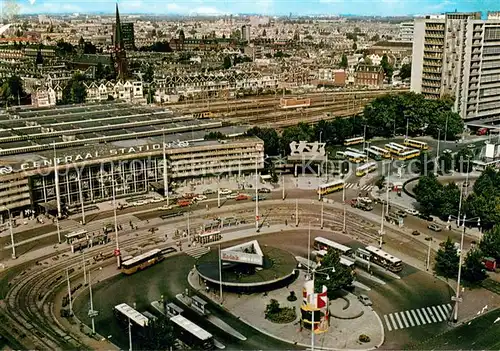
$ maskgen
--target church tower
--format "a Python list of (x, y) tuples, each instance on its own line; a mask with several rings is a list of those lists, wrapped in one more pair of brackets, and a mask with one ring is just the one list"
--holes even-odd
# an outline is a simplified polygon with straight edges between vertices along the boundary
[(122, 80), (127, 79), (128, 75), (128, 68), (125, 48), (124, 45), (120, 17), (119, 13), (118, 4), (116, 4), (116, 19), (114, 35), (114, 64), (117, 75), (117, 79)]

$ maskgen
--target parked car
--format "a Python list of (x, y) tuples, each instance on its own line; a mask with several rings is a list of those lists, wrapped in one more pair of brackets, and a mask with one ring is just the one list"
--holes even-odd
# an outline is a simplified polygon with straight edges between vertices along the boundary
[(401, 210), (397, 210), (396, 212), (395, 210), (395, 214), (399, 216), (400, 217), (405, 218), (407, 217), (407, 213), (405, 211)]
[(216, 192), (215, 190), (211, 189), (207, 189), (203, 191), (203, 195), (208, 195), (215, 194)]
[(416, 236), (420, 235), (420, 232), (416, 230), (415, 229), (412, 233), (412, 235)]
[(154, 198), (150, 200), (150, 203), (158, 203), (163, 201), (163, 199), (161, 198)]
[(234, 193), (224, 196), (228, 199), (235, 199), (237, 198), (239, 194)]
[(148, 202), (144, 200), (140, 200), (133, 203), (134, 206), (140, 206), (148, 204), (146, 203)]
[(414, 209), (405, 209), (405, 212), (409, 214), (414, 216), (418, 216), (419, 215), (419, 211), (418, 211)]
[(157, 208), (160, 210), (170, 210), (176, 207), (178, 207), (178, 205), (177, 205), (169, 204), (171, 205), (166, 206), (168, 205), (164, 205), (160, 207)]
[(440, 227), (438, 224), (432, 223), (428, 225), (428, 229), (429, 229), (433, 231), (438, 232), (442, 231), (441, 225)]
[(197, 194), (199, 195), (196, 195), (193, 199), (197, 201), (202, 201), (207, 199), (207, 196), (201, 194)]
[(270, 193), (271, 191), (270, 189), (266, 188), (259, 188), (258, 191), (260, 193)]
[(418, 217), (427, 221), (431, 222), (433, 221), (433, 217), (432, 216), (420, 213), (419, 213)]
[(258, 201), (262, 201), (266, 199), (266, 197), (262, 196), (259, 195), (258, 197), (254, 196), (252, 197), (252, 201), (256, 201), (258, 198)]
[(228, 195), (232, 193), (232, 190), (228, 189), (220, 189), (219, 192), (220, 195)]
[(368, 306), (372, 306), (373, 304), (369, 297), (366, 295), (362, 294), (358, 296), (358, 299), (363, 305)]
[(177, 203), (178, 206), (181, 207), (186, 207), (191, 205), (193, 203), (189, 200), (179, 200)]

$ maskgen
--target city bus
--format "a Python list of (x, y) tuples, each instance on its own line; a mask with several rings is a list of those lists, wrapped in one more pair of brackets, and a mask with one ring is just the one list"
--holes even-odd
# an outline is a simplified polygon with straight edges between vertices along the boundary
[[(317, 263), (321, 262), (322, 258), (326, 255), (328, 251), (326, 250), (315, 250), (311, 252), (311, 253), (316, 261)], [(343, 265), (352, 269), (354, 269), (355, 262), (353, 260), (341, 255), (340, 259), (340, 263)]]
[(136, 310), (125, 303), (121, 303), (123, 304), (116, 305), (113, 310), (115, 316), (121, 324), (127, 326), (130, 322), (132, 331), (137, 334), (143, 337), (147, 337), (147, 330), (149, 323), (149, 319), (144, 315)]
[(199, 350), (213, 350), (215, 347), (213, 335), (208, 332), (184, 317), (179, 314), (170, 318), (170, 320), (173, 324), (175, 336), (183, 343), (187, 345), (190, 349)]
[(319, 186), (317, 191), (318, 195), (322, 196), (325, 195), (338, 191), (342, 190), (344, 187), (344, 181), (342, 180), (337, 180), (339, 181), (335, 181), (321, 185)]
[(353, 163), (361, 163), (366, 162), (368, 158), (367, 157), (366, 155), (352, 152), (348, 151), (345, 151), (344, 154), (346, 159)]
[(427, 143), (421, 141), (409, 139), (405, 139), (404, 141), (404, 145), (408, 147), (412, 147), (423, 150), (428, 150), (429, 147)]
[(130, 275), (144, 269), (161, 261), (163, 257), (160, 249), (154, 249), (139, 255), (122, 263), (121, 272), (125, 274)]
[(382, 155), (381, 153), (377, 151), (372, 148), (367, 148), (366, 147), (365, 152), (369, 158), (371, 158), (376, 161), (381, 161), (382, 159)]
[(86, 230), (82, 229), (67, 234), (65, 235), (66, 241), (67, 244), (71, 244), (75, 241), (77, 241), (83, 239), (88, 239), (88, 233)]
[(387, 269), (393, 272), (398, 272), (403, 269), (402, 260), (380, 249), (373, 246), (368, 246), (364, 249), (370, 253), (370, 261)]
[(386, 149), (375, 146), (371, 145), (373, 146), (370, 146), (370, 149), (379, 153), (382, 157), (387, 159), (391, 158), (391, 154), (390, 151), (386, 150)]
[(207, 232), (197, 235), (196, 241), (200, 243), (201, 244), (205, 244), (216, 241), (221, 240), (222, 236), (220, 231), (213, 231), (211, 232)]
[(347, 147), (346, 150), (347, 151), (359, 154), (364, 155), (364, 152), (361, 150), (355, 148)]
[(345, 140), (344, 142), (344, 146), (353, 145), (364, 143), (365, 140), (364, 137), (353, 137), (355, 138), (350, 138)]
[(420, 149), (410, 149), (399, 154), (396, 158), (399, 160), (404, 161), (417, 157), (419, 157), (421, 153)]
[(365, 175), (371, 172), (373, 172), (377, 170), (377, 163), (373, 162), (369, 162), (371, 163), (367, 163), (360, 166), (356, 169), (356, 176), (360, 177)]
[(383, 146), (393, 155), (398, 155), (403, 152), (407, 150), (407, 148), (401, 145), (394, 143), (390, 143)]
[(313, 248), (318, 251), (324, 250), (333, 249), (336, 251), (341, 255), (343, 255), (349, 257), (354, 257), (354, 252), (352, 248), (322, 237), (316, 237), (314, 240)]

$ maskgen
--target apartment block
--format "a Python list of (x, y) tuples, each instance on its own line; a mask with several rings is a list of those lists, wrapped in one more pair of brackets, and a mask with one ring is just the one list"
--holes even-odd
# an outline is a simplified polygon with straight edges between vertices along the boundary
[(414, 22), (402, 22), (404, 23), (400, 23), (399, 30), (398, 38), (400, 41), (409, 42), (413, 41), (414, 31)]
[(463, 119), (475, 119), (500, 116), (500, 19), (495, 19), (495, 14), (491, 13), (487, 20), (481, 20), (481, 13), (450, 13), (442, 16), (429, 16), (415, 21), (412, 63), (412, 75), (411, 88), (413, 92), (421, 93), (427, 98), (436, 99), (446, 95), (454, 98), (454, 110), (460, 114)]

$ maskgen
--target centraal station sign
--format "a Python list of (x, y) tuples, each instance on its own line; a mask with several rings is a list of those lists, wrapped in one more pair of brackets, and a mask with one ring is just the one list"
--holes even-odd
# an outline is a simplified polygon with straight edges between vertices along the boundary
[[(114, 156), (123, 155), (137, 154), (154, 151), (159, 151), (163, 150), (163, 143), (159, 143), (155, 144), (149, 144), (130, 147), (117, 148), (99, 151), (97, 150), (84, 153), (63, 156), (54, 158), (57, 165), (63, 164), (67, 164), (96, 159), (100, 159)], [(26, 170), (36, 168), (53, 166), (54, 159), (50, 158), (37, 161), (28, 161), (21, 164), (19, 169)], [(177, 142), (175, 143), (166, 143), (164, 147), (169, 148), (188, 147), (190, 142)]]

